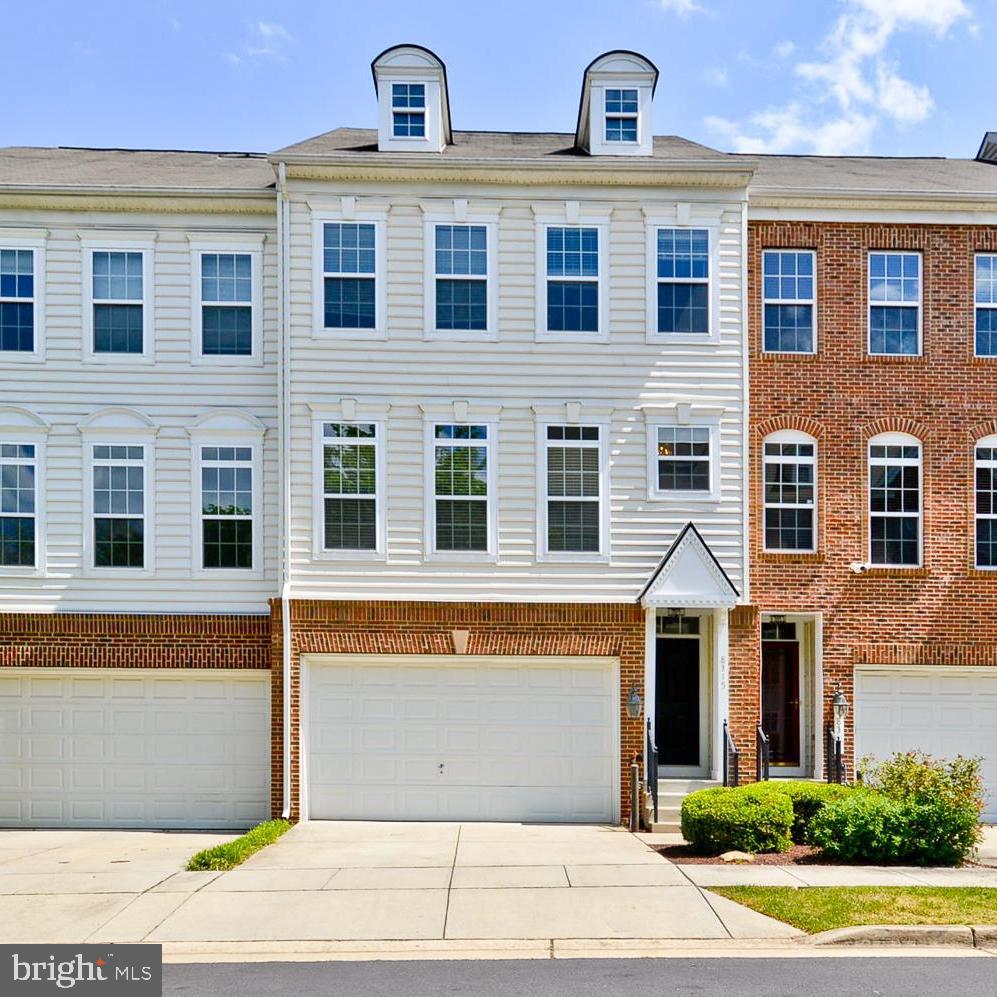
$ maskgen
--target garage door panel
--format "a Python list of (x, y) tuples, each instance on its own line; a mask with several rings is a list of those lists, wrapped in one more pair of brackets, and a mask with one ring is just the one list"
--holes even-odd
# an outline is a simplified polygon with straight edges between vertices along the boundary
[[(8, 799), (0, 799), (0, 824), (26, 826), (99, 826), (242, 827), (267, 815), (269, 792), (269, 676), (255, 673), (155, 672), (140, 669), (126, 675), (105, 670), (78, 670), (62, 675), (0, 674), (0, 696), (5, 706), (4, 723), (12, 751), (3, 758), (20, 757), (20, 765), (0, 768), (0, 782)], [(8, 707), (15, 699), (21, 706), (16, 712)]]
[(307, 660), (308, 796), (310, 817), (354, 819), (612, 820), (615, 812), (617, 671), (610, 663), (566, 663), (561, 659), (485, 659), (429, 664), (358, 658), (348, 665), (321, 659)]
[(857, 758), (869, 755), (882, 759), (897, 751), (921, 750), (940, 758), (950, 759), (958, 755), (982, 757), (987, 799), (984, 820), (997, 821), (997, 674), (967, 669), (906, 670), (899, 668), (857, 669), (855, 686), (856, 706), (855, 733)]

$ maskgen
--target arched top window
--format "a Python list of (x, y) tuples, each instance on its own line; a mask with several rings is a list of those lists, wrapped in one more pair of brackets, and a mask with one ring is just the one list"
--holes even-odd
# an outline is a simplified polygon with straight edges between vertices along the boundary
[(977, 441), (974, 448), (974, 499), (975, 521), (975, 566), (980, 569), (997, 569), (997, 435), (990, 435)]
[(816, 491), (817, 487), (816, 460), (817, 444), (814, 438), (804, 433), (791, 430), (784, 430), (769, 434), (763, 442), (764, 520), (764, 549), (768, 551), (809, 553), (816, 550)]
[(870, 563), (878, 566), (919, 567), (922, 559), (922, 446), (918, 438), (902, 433), (884, 433), (871, 438), (868, 444), (869, 480), (869, 515)]

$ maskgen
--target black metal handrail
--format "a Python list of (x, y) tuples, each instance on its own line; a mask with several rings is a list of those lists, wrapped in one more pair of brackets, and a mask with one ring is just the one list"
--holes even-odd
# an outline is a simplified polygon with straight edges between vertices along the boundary
[(724, 744), (723, 763), (723, 785), (736, 788), (739, 784), (739, 754), (729, 730), (728, 721), (724, 720), (723, 725)]
[(756, 727), (756, 781), (760, 782), (769, 780), (770, 756), (770, 742), (768, 737), (764, 732), (760, 723)]
[(827, 782), (841, 784), (845, 782), (845, 767), (843, 755), (843, 741), (836, 734), (833, 727), (828, 727), (826, 733), (826, 760)]
[(647, 742), (645, 760), (647, 789), (652, 801), (654, 822), (658, 822), (658, 754), (656, 745), (652, 736), (651, 719), (647, 718)]

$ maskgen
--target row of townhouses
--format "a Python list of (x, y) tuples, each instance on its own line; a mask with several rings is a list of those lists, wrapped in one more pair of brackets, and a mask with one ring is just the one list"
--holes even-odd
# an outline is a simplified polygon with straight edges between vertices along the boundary
[(741, 779), (755, 777), (756, 754), (767, 750), (772, 777), (823, 778), (840, 741), (849, 777), (865, 755), (910, 749), (982, 755), (990, 792), (997, 785), (997, 134), (971, 160), (733, 155), (652, 131), (657, 68), (635, 52), (607, 52), (585, 69), (574, 135), (454, 131), (445, 65), (429, 50), (406, 44), (374, 59), (377, 130), (339, 128), (270, 154), (7, 147), (0, 156), (0, 826), (237, 827), (264, 817), (617, 821), (629, 819), (628, 768), (636, 755), (668, 821), (688, 788), (720, 781), (737, 754)]

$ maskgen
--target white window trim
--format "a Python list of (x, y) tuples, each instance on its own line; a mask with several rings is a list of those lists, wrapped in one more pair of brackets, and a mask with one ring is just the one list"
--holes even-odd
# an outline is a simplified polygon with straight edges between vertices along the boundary
[[(424, 412), (425, 468), (424, 485), (426, 498), (424, 517), (424, 534), (426, 541), (424, 560), (428, 562), (485, 563), (497, 561), (498, 497), (496, 492), (498, 443), (498, 419), (491, 414), (484, 418), (476, 418), (473, 405), (466, 418), (458, 419), (453, 412), (439, 415), (428, 409)], [(486, 499), (487, 547), (486, 551), (440, 551), (436, 549), (436, 518), (435, 461), (437, 444), (449, 445), (485, 446), (487, 463), (487, 495)], [(487, 440), (435, 440), (436, 425), (484, 425), (487, 431)]]
[[(885, 433), (872, 437), (868, 442), (866, 448), (866, 494), (865, 498), (867, 541), (867, 557), (869, 566), (874, 570), (920, 570), (924, 565), (924, 443), (912, 435), (901, 433)], [(916, 564), (875, 563), (872, 559), (872, 532), (871, 525), (873, 517), (896, 518), (909, 518), (911, 513), (873, 513), (871, 506), (872, 487), (871, 482), (871, 468), (873, 464), (871, 449), (873, 445), (878, 446), (917, 446), (919, 455), (916, 461), (908, 458), (888, 459), (888, 463), (909, 466), (917, 465), (919, 471), (918, 478), (918, 560)]]
[[(815, 250), (786, 247), (771, 247), (762, 249), (761, 266), (761, 310), (760, 321), (761, 339), (760, 346), (763, 353), (777, 355), (812, 356), (818, 353), (818, 313), (817, 254)], [(813, 263), (813, 297), (809, 299), (797, 299), (769, 298), (765, 296), (765, 284), (764, 261), (767, 253), (790, 253), (798, 255), (806, 254), (811, 256)], [(765, 347), (765, 311), (768, 304), (777, 305), (804, 305), (812, 307), (812, 347), (809, 351), (797, 350), (770, 350)]]
[(997, 359), (997, 354), (982, 354), (977, 351), (976, 330), (976, 313), (981, 310), (988, 310), (997, 313), (997, 304), (981, 304), (976, 301), (976, 294), (978, 289), (977, 262), (981, 257), (992, 258), (997, 267), (997, 253), (989, 252), (976, 252), (974, 256), (973, 306), (973, 315), (972, 334), (974, 357), (990, 360)]
[[(313, 338), (340, 341), (363, 340), (382, 340), (387, 338), (387, 299), (386, 232), (387, 210), (370, 210), (349, 212), (325, 210), (312, 212), (313, 232)], [(324, 224), (373, 224), (375, 232), (375, 274), (341, 274), (348, 278), (375, 279), (375, 323), (373, 328), (325, 328), (324, 321)]]
[[(82, 281), (83, 303), (81, 327), (82, 337), (82, 358), (85, 363), (124, 365), (153, 363), (155, 355), (155, 322), (154, 311), (155, 289), (155, 240), (144, 239), (140, 240), (111, 235), (81, 237), (82, 261)], [(95, 302), (93, 295), (93, 252), (128, 253), (140, 253), (142, 257), (142, 275), (143, 297), (140, 303), (130, 299), (121, 303), (134, 305), (141, 303), (143, 311), (143, 353), (98, 353), (94, 351), (94, 340), (93, 308), (95, 304), (111, 304), (120, 303), (115, 299), (99, 299)]]
[(979, 514), (976, 509), (976, 469), (981, 466), (992, 468), (995, 475), (997, 475), (997, 460), (991, 461), (980, 461), (976, 455), (976, 448), (981, 447), (987, 447), (997, 449), (997, 435), (990, 435), (976, 440), (973, 444), (973, 472), (972, 485), (973, 519), (972, 541), (973, 553), (973, 566), (975, 571), (993, 572), (997, 571), (997, 565), (979, 565), (978, 546), (976, 536), (976, 526), (979, 520), (984, 519), (997, 521), (997, 514)]
[[(83, 575), (91, 577), (150, 577), (155, 571), (155, 532), (156, 520), (155, 497), (155, 432), (96, 429), (91, 432), (83, 429), (84, 498), (83, 507), (84, 526), (83, 533)], [(117, 567), (98, 567), (95, 563), (93, 482), (95, 461), (93, 455), (94, 446), (143, 446), (143, 490), (143, 554), (144, 564), (142, 568)], [(138, 518), (131, 516), (124, 516), (121, 518)]]
[[(537, 276), (535, 341), (559, 343), (609, 342), (609, 283), (608, 274), (609, 216), (582, 216), (569, 221), (566, 213), (558, 215), (538, 215), (536, 219), (536, 272)], [(598, 237), (598, 275), (594, 282), (597, 286), (598, 300), (598, 330), (594, 332), (551, 332), (547, 330), (547, 296), (548, 280), (587, 283), (593, 282), (592, 278), (562, 277), (547, 277), (547, 231), (549, 227), (566, 228), (596, 228)]]
[[(819, 450), (817, 440), (808, 434), (791, 430), (773, 432), (763, 439), (761, 448), (762, 464), (762, 520), (761, 524), (763, 551), (777, 555), (814, 554), (818, 548), (819, 507), (818, 503), (819, 487), (818, 462)], [(774, 463), (812, 464), (813, 470), (813, 491), (814, 497), (812, 506), (799, 505), (773, 504), (770, 508), (810, 508), (812, 513), (812, 527), (813, 543), (810, 548), (771, 548), (767, 546), (766, 514), (770, 506), (765, 497), (766, 478), (764, 473), (769, 462)], [(770, 444), (790, 443), (811, 445), (814, 449), (813, 457), (769, 457), (765, 452), (765, 445)]]
[[(647, 288), (646, 295), (646, 342), (656, 344), (717, 344), (720, 340), (719, 315), (719, 275), (718, 228), (715, 224), (688, 222), (678, 223), (674, 215), (670, 217), (646, 213), (645, 224)], [(708, 231), (708, 247), (709, 277), (705, 281), (701, 279), (692, 280), (663, 278), (657, 277), (657, 231), (664, 228)], [(657, 288), (659, 283), (706, 283), (708, 287), (707, 305), (708, 309), (708, 333), (668, 333), (658, 332)]]
[[(425, 144), (429, 137), (429, 115), (430, 84), (424, 80), (392, 79), (386, 81), (389, 88), (388, 104), (389, 128), (390, 138), (392, 142)], [(394, 102), (394, 89), (396, 85), (422, 85), (424, 89), (424, 104), (422, 109), (398, 106)], [(421, 112), (423, 119), (423, 136), (397, 135), (394, 129), (394, 119), (395, 113), (417, 114)]]
[[(871, 250), (867, 252), (866, 267), (866, 286), (867, 308), (866, 312), (867, 330), (867, 351), (869, 356), (885, 357), (889, 358), (923, 356), (923, 331), (924, 265), (922, 252), (917, 250)], [(871, 347), (872, 326), (871, 317), (873, 307), (898, 308), (915, 306), (912, 302), (893, 302), (873, 301), (871, 297), (872, 278), (871, 273), (871, 259), (872, 255), (881, 256), (916, 256), (918, 260), (918, 300), (916, 304), (917, 312), (917, 349), (915, 353), (890, 353), (874, 352)]]
[[(643, 411), (646, 423), (646, 454), (647, 496), (650, 501), (667, 501), (677, 505), (694, 504), (716, 504), (722, 498), (720, 453), (721, 439), (720, 427), (723, 409), (680, 403), (674, 406), (644, 406)], [(685, 491), (659, 490), (657, 486), (657, 430), (664, 427), (675, 428), (707, 428), (710, 432), (710, 487), (708, 491)]]
[[(262, 326), (262, 295), (263, 251), (264, 235), (253, 238), (240, 234), (240, 238), (229, 240), (222, 236), (205, 239), (190, 238), (191, 262), (191, 362), (196, 365), (216, 366), (261, 366), (263, 361)], [(251, 263), (251, 271), (252, 353), (244, 356), (206, 355), (201, 352), (203, 346), (202, 259), (205, 254), (232, 254), (249, 255)], [(220, 302), (219, 305), (245, 305), (245, 302)]]
[[(651, 123), (652, 87), (646, 79), (621, 76), (614, 79), (603, 79), (592, 82), (589, 98), (590, 120), (588, 125), (590, 150), (592, 155), (653, 155), (653, 139)], [(606, 141), (606, 126), (605, 93), (606, 89), (637, 89), (638, 96), (637, 142)]]
[[(34, 488), (35, 556), (35, 565), (0, 565), (0, 574), (21, 576), (38, 577), (45, 575), (47, 563), (46, 550), (46, 501), (45, 484), (46, 478), (45, 429), (35, 432), (22, 427), (7, 429), (0, 426), (0, 444), (22, 446), (26, 445), (35, 447), (35, 455), (33, 461), (18, 459), (14, 463), (24, 464), (33, 463), (35, 470)], [(0, 463), (7, 463), (8, 459), (0, 458)]]
[[(225, 579), (255, 579), (263, 577), (263, 500), (261, 451), (263, 432), (204, 430), (191, 430), (191, 560), (193, 577)], [(252, 472), (252, 569), (204, 567), (203, 531), (202, 468), (204, 463), (202, 453), (203, 447), (248, 447), (251, 451), (249, 464)], [(207, 462), (212, 466), (245, 467), (245, 461), (219, 462)]]
[[(424, 221), (425, 299), (425, 339), (464, 342), (489, 342), (498, 340), (498, 317), (497, 214), (471, 214), (458, 220), (454, 214), (426, 214)], [(484, 278), (486, 283), (486, 328), (482, 330), (441, 330), (436, 328), (436, 283), (438, 278), (459, 280), (464, 279), (483, 279), (478, 275), (437, 275), (435, 260), (435, 239), (436, 229), (438, 225), (451, 226), (484, 226), (486, 230), (487, 271)]]
[[(603, 115), (602, 126), (602, 144), (608, 147), (632, 147), (641, 145), (641, 88), (636, 86), (629, 86), (622, 84), (608, 84), (601, 90)], [(637, 112), (609, 112), (606, 108), (609, 90), (632, 91), (636, 94), (637, 102)], [(609, 139), (607, 135), (607, 123), (611, 120), (625, 120), (633, 118), (636, 128), (636, 136), (635, 140)]]
[[(586, 418), (583, 410), (576, 420), (547, 416), (538, 419), (536, 442), (537, 545), (536, 560), (542, 563), (609, 563), (611, 549), (610, 532), (611, 526), (609, 448), (610, 421), (606, 418)], [(599, 457), (599, 514), (600, 539), (598, 551), (573, 552), (548, 551), (547, 452), (549, 447), (593, 447), (592, 441), (547, 441), (547, 427), (571, 425), (598, 427), (599, 433), (598, 449)]]
[[(386, 513), (387, 507), (386, 484), (386, 463), (387, 457), (386, 420), (383, 413), (373, 418), (358, 412), (348, 417), (332, 412), (313, 417), (313, 502), (312, 531), (313, 537), (312, 556), (315, 561), (386, 561)], [(324, 426), (330, 423), (362, 423), (375, 425), (375, 519), (376, 541), (374, 550), (325, 549), (324, 544)], [(371, 441), (356, 439), (355, 445), (370, 445)]]
[[(33, 250), (33, 265), (34, 293), (32, 298), (34, 323), (32, 351), (0, 351), (0, 367), (10, 364), (40, 363), (45, 361), (45, 291), (47, 232), (0, 228), (0, 249)], [(21, 301), (26, 299), (1, 299), (0, 300)]]

